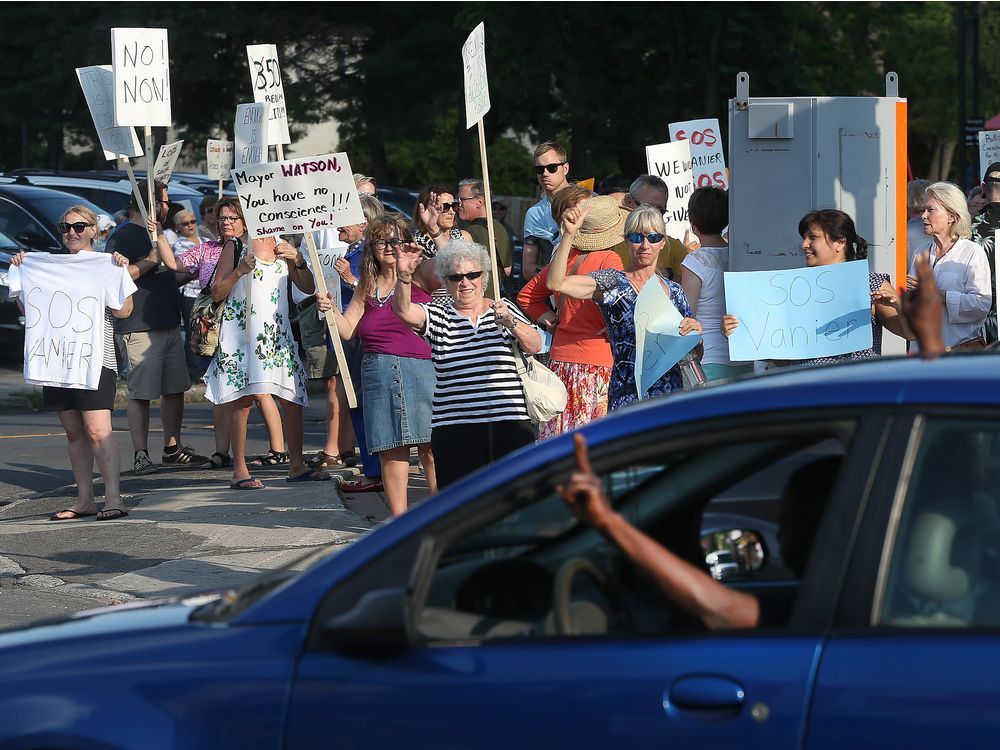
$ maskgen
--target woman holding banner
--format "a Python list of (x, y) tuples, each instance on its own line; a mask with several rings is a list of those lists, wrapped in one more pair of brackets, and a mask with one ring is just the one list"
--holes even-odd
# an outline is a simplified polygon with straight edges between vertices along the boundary
[[(629, 214), (624, 225), (624, 234), (629, 250), (630, 263), (623, 271), (611, 268), (595, 271), (587, 275), (566, 275), (569, 253), (590, 210), (589, 201), (566, 212), (563, 217), (559, 244), (549, 267), (547, 285), (550, 290), (575, 299), (593, 299), (602, 312), (610, 340), (614, 360), (609, 389), (609, 409), (614, 410), (638, 399), (635, 374), (636, 330), (633, 316), (638, 295), (647, 282), (655, 280), (661, 284), (682, 317), (679, 328), (682, 335), (692, 331), (701, 332), (701, 324), (692, 317), (690, 306), (681, 286), (657, 273), (657, 259), (666, 242), (665, 227), (661, 211), (651, 207), (641, 207)], [(679, 365), (675, 364), (648, 389), (647, 396), (666, 395), (683, 387)]]
[[(801, 245), (808, 267), (818, 267), (853, 261), (867, 260), (869, 243), (857, 233), (854, 222), (849, 215), (837, 209), (824, 209), (807, 213), (799, 222), (798, 231), (803, 240)], [(834, 356), (775, 362), (776, 366), (801, 365), (821, 365), (847, 361), (874, 359), (881, 356), (882, 328), (886, 329), (904, 338), (915, 340), (915, 336), (906, 325), (901, 313), (901, 303), (898, 295), (891, 285), (887, 274), (869, 272), (869, 284), (872, 302), (871, 306), (872, 348)], [(727, 336), (731, 336), (739, 324), (738, 318), (727, 314), (722, 317), (721, 330)]]
[[(63, 521), (95, 516), (98, 521), (118, 519), (129, 515), (120, 497), (120, 454), (111, 419), (116, 392), (117, 366), (114, 343), (114, 318), (127, 318), (133, 311), (132, 294), (138, 289), (125, 269), (130, 263), (125, 256), (115, 252), (111, 259), (120, 272), (108, 274), (104, 292), (102, 368), (97, 389), (43, 386), (43, 410), (56, 411), (68, 439), (69, 455), (77, 487), (77, 499), (70, 507), (51, 515), (50, 521)], [(94, 252), (93, 243), (99, 232), (97, 215), (86, 206), (73, 206), (64, 213), (58, 225), (64, 246), (71, 255)], [(95, 459), (105, 484), (105, 503), (101, 511), (97, 509), (93, 487), (92, 471)], [(26, 254), (20, 251), (11, 260), (11, 265), (17, 267), (23, 264)], [(12, 288), (11, 292), (22, 291), (17, 301), (19, 307), (24, 314), (23, 291)]]
[[(336, 308), (331, 295), (318, 303), (321, 311), (333, 310), (340, 336), (345, 340), (359, 339), (364, 351), (361, 367), (362, 404), (368, 449), (379, 456), (382, 478), (391, 513), (395, 516), (407, 511), (410, 449), (415, 446), (431, 493), (437, 491), (436, 467), (431, 448), (431, 411), (435, 378), (430, 346), (399, 319), (389, 304), (397, 284), (397, 259), (405, 253), (418, 254), (407, 222), (401, 214), (391, 214), (373, 220), (366, 228), (359, 286), (342, 315)], [(425, 289), (413, 285), (412, 298), (419, 303), (428, 303), (432, 299)]]

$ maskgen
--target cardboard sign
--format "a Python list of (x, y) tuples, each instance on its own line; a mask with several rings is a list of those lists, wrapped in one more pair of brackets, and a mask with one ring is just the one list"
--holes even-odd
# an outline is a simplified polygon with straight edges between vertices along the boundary
[(233, 164), (234, 142), (225, 140), (208, 139), (206, 146), (206, 172), (208, 177), (215, 180), (225, 180), (229, 178), (229, 174)]
[(111, 65), (77, 68), (76, 72), (82, 89), (106, 159), (113, 160), (119, 157), (135, 157), (142, 155), (142, 147), (133, 127), (116, 127), (114, 113), (114, 78)]
[(113, 28), (111, 33), (112, 41), (112, 59), (114, 83), (114, 103), (115, 125), (120, 126), (147, 126), (169, 127), (173, 124), (171, 116), (167, 29), (125, 28)]
[(317, 230), (361, 223), (365, 220), (347, 154), (339, 153), (235, 168), (230, 174), (241, 201), (250, 239), (289, 233), (312, 232)]
[(713, 186), (728, 189), (728, 178), (719, 122), (717, 118), (712, 118), (673, 123), (668, 126), (671, 141), (689, 140), (695, 187)]
[(153, 171), (154, 180), (166, 184), (168, 183), (177, 161), (180, 155), (183, 141), (177, 141), (177, 142), (161, 146), (154, 164)]
[(670, 299), (658, 277), (654, 276), (643, 287), (637, 297), (633, 313), (635, 327), (636, 347), (634, 372), (637, 392), (640, 399), (644, 398), (649, 388), (701, 342), (702, 336), (692, 331), (685, 335), (680, 335), (679, 326), (683, 318)]
[(247, 45), (247, 53), (255, 102), (269, 104), (267, 144), (271, 145), (291, 143), (289, 132), (285, 100), (276, 46), (272, 44)]
[(691, 157), (690, 142), (685, 140), (675, 142), (646, 146), (647, 172), (664, 180), (668, 187), (667, 208), (664, 217), (667, 235), (684, 242), (685, 233), (690, 230), (690, 223), (688, 219), (688, 203), (693, 187), (693, 175)]
[(978, 135), (979, 145), (979, 167), (978, 179), (982, 179), (986, 169), (990, 164), (1000, 161), (1000, 130), (993, 130), (991, 131), (979, 131)]
[(467, 128), (475, 126), (491, 108), (485, 54), (485, 28), (482, 21), (473, 31), (468, 38), (462, 48), (466, 110)]
[(763, 359), (796, 360), (834, 356), (863, 350), (872, 347), (871, 306), (868, 261), (852, 261), (825, 266), (778, 271), (726, 272), (724, 278), (727, 313), (739, 318), (740, 325), (729, 339), (730, 358), (734, 361), (750, 361)]
[(265, 163), (268, 157), (268, 111), (270, 105), (266, 102), (249, 104), (241, 104), (237, 106), (236, 115), (234, 123), (234, 168)]

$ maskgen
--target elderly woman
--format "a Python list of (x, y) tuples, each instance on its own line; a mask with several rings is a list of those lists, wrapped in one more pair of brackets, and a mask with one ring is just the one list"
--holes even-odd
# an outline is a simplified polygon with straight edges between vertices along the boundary
[[(68, 439), (70, 460), (77, 487), (77, 499), (71, 506), (50, 516), (51, 521), (62, 521), (94, 516), (99, 521), (120, 518), (128, 515), (120, 496), (120, 453), (112, 425), (117, 369), (113, 335), (113, 318), (126, 318), (132, 313), (133, 305), (131, 296), (138, 289), (125, 268), (130, 261), (116, 251), (109, 260), (118, 268), (109, 269), (104, 285), (104, 297), (101, 372), (97, 390), (48, 386), (43, 386), (43, 409), (56, 412)], [(70, 208), (63, 214), (58, 225), (65, 248), (70, 254), (95, 253), (93, 243), (98, 233), (98, 216), (87, 207), (78, 205)], [(105, 484), (105, 505), (98, 512), (94, 495), (92, 471), (95, 460)], [(16, 286), (12, 277), (11, 292), (20, 292), (17, 303), (24, 314), (24, 290)], [(11, 266), (22, 266), (26, 255), (20, 251), (11, 260)], [(32, 253), (35, 257), (48, 254)]]
[[(396, 316), (388, 303), (395, 292), (397, 281), (397, 258), (401, 255), (403, 246), (412, 243), (409, 225), (401, 215), (393, 213), (374, 220), (366, 227), (359, 285), (343, 315), (335, 307), (332, 295), (318, 303), (321, 311), (333, 310), (340, 335), (344, 340), (360, 339), (364, 352), (361, 365), (364, 422), (369, 452), (379, 455), (382, 479), (391, 513), (395, 516), (407, 511), (410, 449), (415, 446), (431, 492), (437, 492), (435, 464), (431, 449), (431, 406), (434, 378), (430, 345)], [(415, 285), (410, 293), (412, 301), (424, 305), (432, 299), (426, 291)]]
[[(551, 266), (546, 266), (528, 282), (518, 295), (518, 303), (529, 317), (553, 332), (549, 366), (565, 385), (568, 393), (567, 408), (562, 414), (538, 426), (540, 440), (586, 424), (605, 415), (608, 410), (608, 394), (614, 360), (601, 311), (594, 302), (558, 294), (554, 311), (548, 304), (550, 293), (546, 285)], [(564, 272), (569, 275), (586, 274), (607, 269), (623, 270), (621, 259), (611, 248), (622, 241), (625, 215), (614, 198), (608, 196), (591, 198), (588, 191), (576, 186), (567, 186), (552, 198), (553, 217), (559, 222), (570, 208), (581, 203), (588, 213), (571, 245)]]
[[(922, 217), (925, 233), (935, 241), (930, 256), (936, 282), (944, 296), (942, 336), (946, 347), (955, 350), (983, 348), (982, 328), (992, 304), (992, 277), (987, 256), (982, 247), (971, 240), (971, 221), (965, 197), (957, 186), (947, 182), (936, 182), (925, 188), (926, 202)], [(919, 285), (914, 266), (907, 278), (907, 287), (912, 290)]]
[[(548, 289), (575, 299), (593, 299), (601, 310), (610, 339), (614, 360), (609, 391), (609, 406), (612, 411), (638, 399), (635, 370), (636, 333), (633, 316), (637, 296), (647, 282), (660, 283), (681, 315), (680, 333), (701, 332), (701, 325), (693, 318), (688, 301), (680, 285), (663, 277), (657, 270), (657, 259), (666, 242), (665, 228), (662, 214), (657, 208), (643, 207), (634, 210), (625, 221), (624, 232), (630, 254), (630, 262), (624, 270), (604, 269), (585, 275), (567, 274), (566, 269), (570, 251), (591, 209), (586, 203), (567, 212), (563, 218), (560, 242), (550, 265), (547, 283)], [(679, 365), (675, 365), (649, 388), (648, 396), (664, 395), (683, 387)]]
[(434, 393), (431, 442), (435, 458), (438, 486), (443, 487), (517, 449), (534, 442), (534, 434), (516, 365), (514, 344), (529, 355), (540, 351), (540, 334), (517, 309), (485, 298), (484, 292), (489, 279), (490, 255), (481, 244), (456, 239), (437, 254), (437, 269), (452, 298), (443, 304), (416, 304), (412, 300), (413, 274), (422, 260), (417, 253), (401, 253), (397, 260), (397, 284), (392, 302), (393, 310), (408, 326), (429, 340), (437, 380)]

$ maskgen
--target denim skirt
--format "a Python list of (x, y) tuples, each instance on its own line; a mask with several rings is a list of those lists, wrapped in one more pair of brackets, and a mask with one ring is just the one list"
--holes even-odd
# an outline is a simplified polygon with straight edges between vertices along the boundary
[(432, 402), (436, 379), (432, 361), (378, 353), (364, 353), (361, 364), (362, 397), (365, 432), (369, 452), (376, 453), (398, 447), (431, 442)]

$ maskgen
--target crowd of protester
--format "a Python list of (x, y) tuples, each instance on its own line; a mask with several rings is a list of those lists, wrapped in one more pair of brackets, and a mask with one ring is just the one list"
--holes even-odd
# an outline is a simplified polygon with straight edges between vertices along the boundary
[[(335, 470), (360, 464), (362, 477), (343, 484), (346, 491), (384, 490), (393, 515), (405, 513), (413, 448), (431, 493), (519, 448), (588, 423), (637, 400), (635, 305), (646, 283), (659, 284), (681, 317), (680, 332), (703, 336), (692, 360), (707, 381), (752, 374), (756, 363), (733, 361), (727, 339), (741, 323), (726, 311), (725, 272), (729, 270), (728, 195), (716, 186), (694, 189), (688, 204), (691, 232), (682, 241), (666, 235), (667, 186), (652, 174), (603, 184), (597, 193), (569, 182), (570, 162), (562, 145), (546, 141), (533, 151), (540, 198), (524, 216), (521, 290), (513, 287), (513, 241), (502, 215), (495, 220), (495, 253), (488, 251), (487, 213), (505, 207), (487, 205), (482, 181), (472, 178), (421, 189), (410, 217), (384, 210), (371, 177), (355, 175), (364, 221), (314, 234), (319, 249), (341, 248), (333, 267), (340, 287), (317, 296), (311, 263), (299, 247), (302, 236), (249, 240), (239, 199), (206, 197), (195, 213), (170, 203), (168, 185), (153, 184), (153, 207), (138, 205), (147, 195), (144, 183), (131, 199), (126, 220), (109, 232), (86, 207), (67, 210), (59, 227), (69, 253), (105, 251), (128, 272), (122, 299), (106, 311), (108, 339), (100, 388), (95, 392), (45, 388), (45, 408), (57, 411), (67, 435), (79, 496), (53, 521), (97, 515), (100, 520), (127, 516), (118, 491), (118, 454), (111, 426), (115, 373), (127, 372), (127, 417), (136, 475), (158, 471), (149, 451), (149, 402), (159, 399), (163, 431), (161, 462), (230, 471), (233, 491), (263, 488), (253, 467), (287, 465), (287, 482), (330, 481)], [(987, 167), (981, 188), (967, 196), (952, 183), (914, 180), (907, 187), (907, 289), (919, 289), (917, 268), (928, 264), (941, 295), (942, 346), (954, 350), (980, 349), (998, 340), (993, 279), (994, 230), (1000, 229), (1000, 162)], [(809, 212), (797, 225), (807, 267), (866, 260), (869, 247), (849, 215), (833, 208)], [(899, 295), (885, 274), (870, 273), (872, 347), (834, 357), (769, 365), (810, 365), (880, 357), (883, 328), (916, 344)], [(518, 370), (520, 357), (544, 352), (550, 368), (566, 388), (566, 409), (552, 419), (533, 423)], [(185, 395), (194, 380), (204, 380), (213, 409), (214, 452), (205, 456), (180, 441)], [(325, 441), (311, 456), (305, 455), (303, 413), (309, 380), (322, 383), (327, 417)], [(207, 292), (218, 313), (218, 344), (212, 357), (198, 356), (190, 346), (196, 299)], [(256, 458), (246, 456), (248, 416), (255, 403), (265, 418), (271, 448)], [(645, 398), (669, 394), (686, 386), (679, 362), (646, 388)], [(89, 469), (95, 459), (107, 486), (107, 503), (98, 516)], [(335, 329), (350, 378), (343, 377), (330, 337)], [(357, 409), (350, 409), (346, 383), (352, 382)], [(492, 293), (492, 275), (499, 274), (500, 299)], [(112, 323), (119, 343), (117, 359), (110, 332)]]

